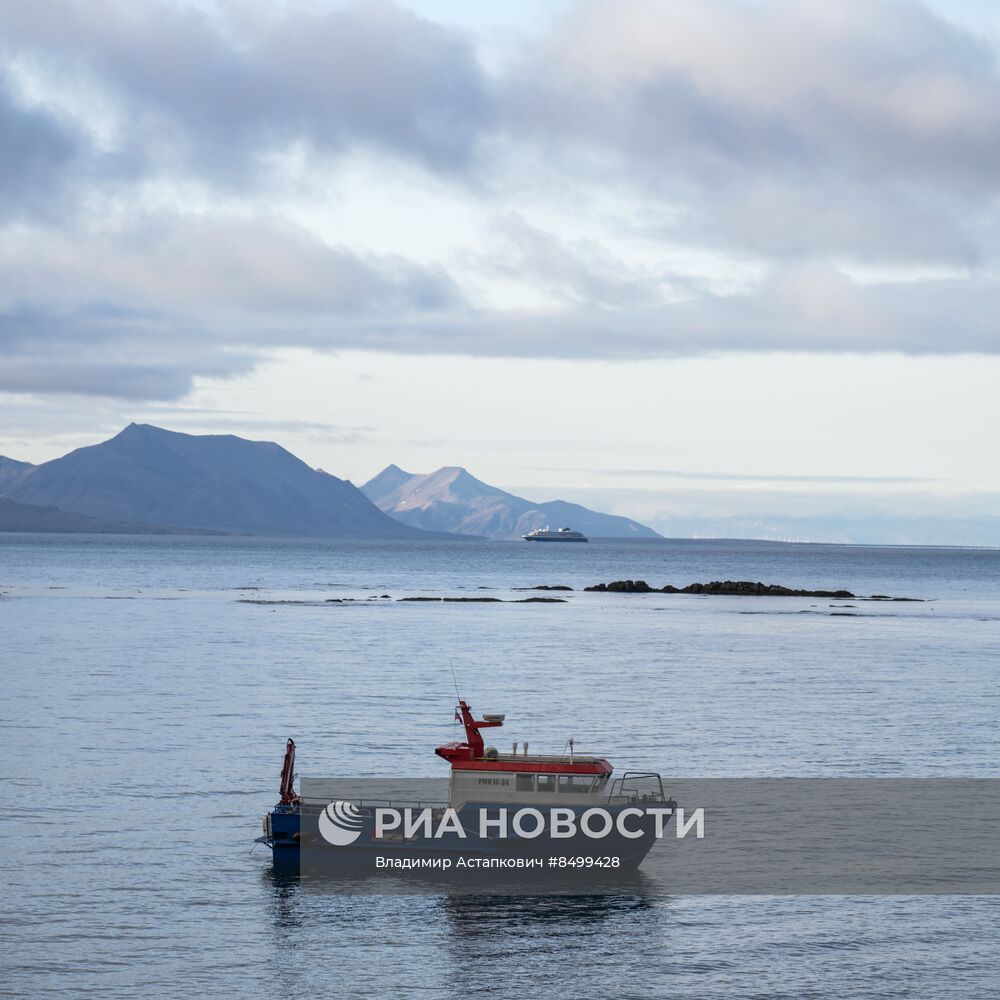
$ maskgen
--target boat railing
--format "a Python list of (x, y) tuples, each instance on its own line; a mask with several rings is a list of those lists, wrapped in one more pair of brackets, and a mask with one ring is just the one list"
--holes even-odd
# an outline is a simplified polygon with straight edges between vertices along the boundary
[[(361, 798), (347, 796), (344, 801), (349, 802), (361, 809), (373, 809), (377, 808), (396, 809), (407, 809), (421, 811), (425, 809), (442, 810), (448, 808), (448, 802), (440, 800), (429, 801), (417, 800)], [(311, 810), (322, 811), (330, 802), (330, 798), (302, 798), (299, 806), (304, 810)]]
[(664, 790), (661, 776), (654, 772), (627, 772), (611, 783), (608, 795), (608, 804), (642, 804), (659, 802), (669, 803)]
[(534, 754), (528, 755), (522, 754), (498, 753), (494, 756), (478, 758), (492, 762), (515, 763), (523, 763), (527, 765), (534, 763), (546, 763), (565, 764), (569, 763), (582, 764), (602, 764), (604, 759), (595, 756), (576, 753), (570, 756), (569, 751), (561, 754)]

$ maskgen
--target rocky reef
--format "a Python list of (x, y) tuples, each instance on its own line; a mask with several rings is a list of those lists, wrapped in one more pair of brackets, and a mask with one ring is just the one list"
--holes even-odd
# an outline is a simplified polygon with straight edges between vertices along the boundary
[(654, 593), (699, 594), (735, 596), (777, 596), (820, 597), (840, 599), (849, 599), (857, 597), (852, 592), (845, 590), (817, 590), (795, 589), (773, 584), (748, 581), (713, 581), (709, 583), (693, 583), (681, 588), (668, 584), (660, 588), (650, 587), (644, 580), (622, 580), (585, 587), (584, 591), (627, 593)]
[(588, 592), (690, 594), (699, 595), (805, 597), (893, 601), (921, 601), (917, 598), (891, 597), (884, 595), (873, 595), (868, 598), (860, 597), (848, 590), (800, 589), (751, 581), (714, 581), (707, 583), (693, 583), (681, 588), (668, 584), (660, 588), (652, 587), (644, 580), (618, 580), (606, 584), (602, 583), (584, 588)]

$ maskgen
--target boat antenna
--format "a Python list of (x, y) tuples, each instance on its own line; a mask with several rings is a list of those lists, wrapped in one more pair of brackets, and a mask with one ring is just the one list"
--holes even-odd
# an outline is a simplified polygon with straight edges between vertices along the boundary
[(459, 691), (459, 687), (453, 661), (449, 658), (449, 663), (452, 675), (456, 693), (456, 697), (457, 701), (461, 701), (461, 696)]

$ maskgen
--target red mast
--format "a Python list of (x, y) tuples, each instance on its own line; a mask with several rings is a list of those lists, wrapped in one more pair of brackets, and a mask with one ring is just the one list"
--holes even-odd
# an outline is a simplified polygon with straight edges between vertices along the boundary
[(449, 761), (462, 760), (472, 761), (482, 757), (484, 752), (484, 742), (479, 729), (503, 726), (503, 716), (487, 716), (481, 720), (474, 719), (469, 705), (463, 700), (459, 700), (456, 716), (461, 718), (466, 732), (466, 742), (462, 743), (452, 742), (436, 748), (436, 754)]

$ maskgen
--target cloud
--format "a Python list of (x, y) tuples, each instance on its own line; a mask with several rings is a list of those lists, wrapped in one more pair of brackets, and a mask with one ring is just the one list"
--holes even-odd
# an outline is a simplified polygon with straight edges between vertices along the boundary
[(995, 319), (1000, 303), (1000, 287), (991, 277), (888, 282), (860, 284), (830, 265), (809, 263), (778, 268), (757, 290), (744, 294), (687, 301), (667, 307), (660, 313), (667, 329), (662, 344), (667, 347), (673, 342), (678, 350), (767, 350), (868, 353), (876, 350), (916, 354), (994, 352), (999, 347)]
[(176, 399), (188, 393), (196, 376), (222, 378), (246, 373), (271, 350), (284, 346), (338, 347), (352, 339), (350, 332), (387, 315), (395, 323), (414, 322), (413, 316), (458, 306), (458, 293), (445, 274), (393, 257), (360, 256), (342, 247), (330, 247), (306, 231), (283, 221), (215, 216), (155, 217), (132, 219), (125, 227), (96, 228), (85, 234), (33, 229), (0, 247), (0, 313), (0, 391), (89, 393), (133, 399)]
[(627, 265), (594, 240), (566, 240), (533, 224), (517, 213), (505, 213), (497, 218), (491, 229), (492, 240), (486, 251), (478, 255), (478, 264), (485, 271), (521, 281), (528, 275), (533, 285), (554, 301), (578, 305), (584, 303), (613, 308), (629, 305), (644, 305), (661, 300), (674, 286), (689, 287), (688, 283), (672, 273)]
[(61, 194), (74, 167), (78, 165), (84, 146), (80, 136), (70, 127), (45, 111), (26, 107), (18, 101), (8, 79), (0, 72), (0, 221), (55, 215), (53, 202), (62, 201)]
[(343, 246), (331, 246), (306, 229), (270, 215), (137, 213), (120, 222), (96, 220), (88, 228), (68, 231), (37, 229), (15, 234), (0, 249), (0, 288), (17, 291), (18, 298), (50, 303), (111, 302), (123, 308), (180, 316), (186, 311), (204, 318), (235, 313), (280, 316), (290, 321), (311, 314), (388, 313), (397, 317), (412, 309), (432, 309), (455, 305), (460, 293), (440, 268), (420, 266), (395, 255), (360, 255)]
[[(741, 2), (737, 0), (589, 0), (485, 70), (474, 39), (384, 0), (303, 8), (229, 0), (203, 5), (156, 0), (37, 0), (0, 8), (0, 391), (86, 393), (133, 399), (177, 400), (198, 377), (225, 378), (246, 373), (273, 350), (290, 347), (521, 357), (652, 358), (730, 351), (996, 353), (998, 197), (1000, 193), (1000, 83), (991, 47), (916, 4), (879, 0)], [(362, 250), (330, 236), (330, 220), (294, 224), (281, 214), (290, 187), (337, 197), (335, 164), (355, 156), (420, 175), (444, 207), (472, 200), (487, 221), (477, 243), (430, 260)], [(722, 265), (754, 276), (724, 293), (709, 272)], [(665, 264), (687, 250), (710, 260), (696, 275)], [(869, 280), (875, 265), (899, 271), (910, 280)], [(555, 220), (566, 207), (581, 223), (570, 234)], [(944, 265), (953, 278), (927, 278), (928, 268)], [(386, 210), (371, 227), (392, 226)]]
[(36, 77), (58, 91), (69, 79), (107, 100), (124, 143), (146, 148), (153, 168), (200, 170), (217, 179), (244, 180), (259, 167), (261, 158), (299, 143), (322, 153), (339, 152), (356, 144), (371, 145), (445, 171), (458, 169), (470, 158), (478, 134), (489, 113), (489, 95), (469, 42), (458, 34), (382, 0), (317, 11), (237, 3), (201, 8), (156, 0), (139, 5), (123, 0), (35, 0), (30, 4), (3, 5), (0, 20), (6, 47), (30, 65)]
[(758, 289), (740, 294), (700, 297), (645, 306), (610, 308), (587, 304), (563, 308), (468, 313), (438, 316), (413, 323), (363, 324), (343, 333), (344, 345), (402, 352), (472, 354), (487, 356), (609, 359), (678, 357), (721, 352), (777, 352), (854, 353), (895, 352), (915, 354), (995, 353), (1000, 347), (995, 317), (1000, 313), (1000, 286), (991, 279), (949, 279), (861, 284), (829, 265), (807, 264), (778, 269)]
[(260, 417), (249, 413), (227, 414), (216, 410), (172, 406), (160, 408), (146, 408), (141, 415), (135, 415), (135, 422), (168, 422), (172, 427), (184, 429), (193, 433), (236, 433), (243, 436), (274, 435), (281, 434), (305, 437), (312, 442), (328, 444), (355, 444), (369, 440), (376, 429), (370, 426), (342, 426), (328, 422)]
[[(96, 240), (67, 255), (48, 273), (40, 266), (33, 275), (39, 289), (52, 288), (45, 305), (13, 303), (0, 313), (0, 391), (92, 393), (134, 399), (180, 399), (198, 376), (224, 378), (246, 373), (276, 348), (302, 347), (320, 350), (359, 349), (399, 353), (535, 358), (621, 359), (679, 357), (727, 351), (969, 353), (997, 350), (995, 317), (1000, 311), (1000, 287), (989, 281), (948, 280), (860, 285), (836, 270), (818, 265), (783, 271), (751, 293), (615, 308), (576, 304), (564, 308), (511, 311), (476, 310), (467, 305), (445, 275), (394, 259), (364, 258), (313, 241), (282, 226), (267, 231), (237, 223), (230, 230), (214, 221), (204, 229), (196, 222), (190, 232), (166, 228), (161, 242), (141, 240), (132, 257)], [(14, 284), (16, 267), (8, 270), (0, 254), (0, 283)], [(50, 264), (60, 255), (51, 249), (44, 257)]]
[[(330, 158), (362, 147), (421, 165), (441, 175), (502, 193), (518, 185), (504, 151), (543, 158), (568, 184), (643, 198), (648, 231), (666, 238), (774, 257), (845, 254), (861, 260), (977, 263), (996, 251), (996, 211), (983, 205), (1000, 193), (1000, 80), (990, 46), (918, 5), (890, 0), (782, 0), (750, 4), (736, 0), (592, 0), (578, 4), (495, 74), (483, 70), (473, 39), (383, 0), (316, 8), (270, 7), (231, 0), (204, 8), (158, 0), (138, 6), (123, 0), (37, 0), (0, 9), (1, 51), (57, 106), (69, 92), (86, 95), (83, 114), (111, 121), (119, 156), (137, 173), (175, 177), (179, 172), (245, 190), (289, 153)], [(59, 162), (58, 133), (34, 139)], [(113, 181), (122, 167), (106, 155), (102, 165)]]
[(557, 470), (546, 466), (545, 471), (585, 472), (589, 474), (634, 479), (659, 478), (719, 482), (731, 482), (745, 484), (772, 483), (881, 484), (923, 484), (937, 481), (923, 477), (835, 475), (813, 474), (769, 474), (735, 473), (669, 469), (576, 469), (570, 468)]
[[(729, 0), (596, 0), (573, 9), (544, 44), (531, 51), (506, 84), (511, 125), (563, 162), (592, 163), (606, 184), (640, 185), (657, 206), (682, 215), (680, 225), (689, 237), (771, 255), (844, 253), (875, 260), (975, 260), (983, 251), (982, 202), (1000, 191), (1000, 86), (992, 48), (916, 4), (874, 0), (777, 0), (766, 4)], [(995, 218), (987, 236), (995, 241)]]
[(98, 304), (63, 310), (56, 307), (14, 307), (0, 311), (0, 391), (20, 393), (62, 393), (110, 396), (134, 400), (180, 398), (190, 390), (194, 375), (226, 377), (248, 372), (254, 364), (250, 353), (223, 349), (199, 336), (199, 331), (158, 315)]

